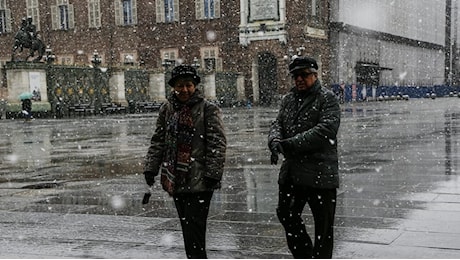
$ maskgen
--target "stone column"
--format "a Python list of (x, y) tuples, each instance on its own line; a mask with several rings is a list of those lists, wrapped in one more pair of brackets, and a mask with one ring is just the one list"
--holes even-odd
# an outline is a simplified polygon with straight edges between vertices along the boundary
[(243, 75), (239, 75), (237, 78), (237, 99), (238, 101), (242, 101), (246, 102), (247, 99), (245, 95), (245, 82), (244, 77)]
[(258, 64), (254, 61), (253, 60), (252, 67), (252, 77), (251, 75), (252, 80), (253, 98), (253, 100), (252, 100), (254, 104), (258, 104), (259, 102), (259, 79)]
[(128, 103), (126, 99), (125, 92), (125, 78), (124, 71), (120, 70), (115, 70), (111, 72), (111, 75), (109, 79), (110, 95), (111, 101), (114, 103), (119, 104), (123, 106), (128, 106)]
[(205, 75), (203, 84), (204, 92), (205, 97), (209, 100), (216, 100), (216, 80), (215, 73), (210, 73), (212, 74)]
[(51, 105), (48, 100), (47, 92), (46, 69), (47, 65), (39, 63), (17, 62), (9, 62), (5, 65), (7, 81), (7, 95), (6, 102), (7, 100), (6, 112), (18, 112), (22, 110), (21, 100), (19, 99), (19, 95), (25, 92), (36, 93), (40, 98), (32, 102), (32, 112), (44, 112), (46, 113), (51, 112)]
[(149, 94), (152, 100), (153, 101), (162, 102), (166, 100), (166, 85), (165, 74), (163, 73), (151, 73), (149, 76)]
[(285, 23), (286, 19), (286, 0), (280, 0), (279, 3), (280, 22), (283, 23)]

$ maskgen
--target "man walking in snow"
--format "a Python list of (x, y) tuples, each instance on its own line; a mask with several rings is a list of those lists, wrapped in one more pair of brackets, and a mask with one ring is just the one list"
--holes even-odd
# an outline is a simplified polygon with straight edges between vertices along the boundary
[[(277, 215), (285, 230), (288, 246), (294, 258), (332, 258), (333, 242), (333, 229), (335, 214), (337, 190), (339, 186), (337, 144), (336, 136), (340, 125), (340, 111), (339, 102), (333, 92), (321, 86), (318, 76), (318, 66), (315, 59), (304, 57), (297, 57), (289, 65), (290, 74), (295, 82), (295, 86), (282, 100), (278, 116), (271, 126), (268, 139), (269, 147), (272, 153), (271, 160), (272, 164), (277, 164), (279, 153), (283, 154), (285, 159), (282, 164), (279, 175), (279, 198), (277, 210)], [(315, 231), (314, 244), (308, 234), (301, 215), (304, 208), (308, 202), (314, 219)]]

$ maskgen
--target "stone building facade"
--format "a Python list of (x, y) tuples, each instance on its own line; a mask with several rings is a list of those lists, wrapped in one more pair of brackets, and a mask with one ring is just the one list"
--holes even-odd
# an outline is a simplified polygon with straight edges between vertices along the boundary
[(277, 103), (282, 95), (290, 89), (292, 82), (288, 74), (287, 65), (293, 55), (308, 55), (317, 59), (321, 69), (320, 78), (326, 86), (343, 83), (373, 86), (392, 85), (416, 86), (458, 83), (459, 67), (458, 30), (458, 0), (411, 0), (403, 1), (381, 0), (295, 0), (245, 0), (233, 1), (211, 0), (0, 0), (0, 63), (10, 60), (14, 38), (23, 17), (31, 16), (45, 44), (49, 46), (57, 57), (55, 64), (74, 66), (89, 66), (96, 49), (101, 58), (103, 67), (121, 69), (141, 68), (156, 73), (166, 72), (173, 64), (184, 63), (200, 65), (199, 72), (204, 75), (215, 73), (238, 75), (238, 100), (263, 105), (271, 105)]
[(282, 94), (288, 91), (292, 83), (287, 71), (287, 65), (292, 55), (308, 55), (316, 58), (321, 66), (321, 77), (325, 84), (330, 83), (329, 66), (330, 47), (328, 37), (329, 1), (317, 0), (248, 0), (232, 1), (210, 0), (30, 0), (0, 0), (0, 55), (0, 61), (5, 62), (10, 60), (14, 37), (20, 26), (22, 17), (30, 16), (37, 27), (40, 37), (56, 56), (55, 64), (70, 65), (90, 65), (95, 49), (103, 60), (101, 66), (112, 68), (141, 68), (158, 72), (167, 70), (175, 63), (200, 64), (199, 73), (222, 72), (236, 73), (242, 76), (244, 89), (239, 99), (250, 100), (256, 104), (269, 105), (276, 103)]
[(453, 85), (458, 84), (459, 66), (459, 53), (457, 43), (459, 38), (458, 13), (459, 0), (407, 0), (403, 1), (383, 0), (339, 0), (331, 2), (330, 27), (330, 40), (332, 51), (331, 81), (337, 83), (365, 85), (374, 87), (381, 86), (414, 86)]

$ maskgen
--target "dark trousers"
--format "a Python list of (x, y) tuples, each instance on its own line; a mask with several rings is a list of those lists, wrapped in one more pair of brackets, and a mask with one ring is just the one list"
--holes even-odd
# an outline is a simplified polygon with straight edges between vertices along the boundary
[(191, 193), (174, 195), (174, 201), (179, 217), (182, 229), (184, 242), (187, 258), (202, 259), (207, 258), (206, 249), (206, 226), (210, 203), (213, 193), (214, 192), (203, 192), (201, 193)]
[[(319, 258), (323, 259), (332, 258), (333, 244), (333, 229), (336, 205), (336, 201), (337, 193), (336, 189), (318, 189), (306, 187), (302, 187), (291, 185), (279, 185), (279, 199), (277, 213), (279, 219), (285, 230), (288, 246), (294, 258)], [(301, 216), (303, 209), (307, 202), (311, 209), (314, 221), (315, 231), (315, 235), (314, 244), (307, 233), (306, 228)]]

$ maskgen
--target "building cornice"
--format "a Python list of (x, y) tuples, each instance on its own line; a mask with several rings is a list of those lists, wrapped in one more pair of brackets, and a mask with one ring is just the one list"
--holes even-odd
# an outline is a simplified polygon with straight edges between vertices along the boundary
[(356, 35), (360, 37), (366, 37), (384, 41), (388, 41), (415, 47), (422, 48), (437, 50), (443, 50), (446, 48), (442, 45), (424, 41), (417, 40), (409, 38), (382, 32), (372, 30), (363, 28), (357, 26), (346, 24), (342, 22), (330, 22), (330, 28), (331, 32), (341, 32)]

